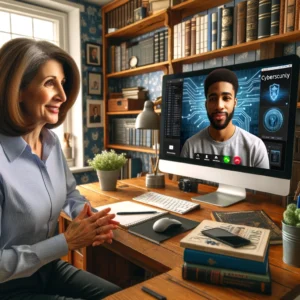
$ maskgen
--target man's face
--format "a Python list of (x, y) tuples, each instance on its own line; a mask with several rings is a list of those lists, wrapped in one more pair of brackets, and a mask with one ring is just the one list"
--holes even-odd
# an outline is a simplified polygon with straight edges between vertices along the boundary
[(95, 57), (97, 56), (97, 49), (95, 48), (93, 48), (91, 54), (92, 52), (92, 56)]
[(226, 128), (232, 119), (234, 114), (234, 111), (237, 101), (235, 97), (235, 92), (233, 88), (233, 85), (227, 82), (217, 82), (211, 85), (208, 90), (206, 104), (206, 108), (208, 117), (210, 121), (212, 127), (218, 130), (221, 130)]

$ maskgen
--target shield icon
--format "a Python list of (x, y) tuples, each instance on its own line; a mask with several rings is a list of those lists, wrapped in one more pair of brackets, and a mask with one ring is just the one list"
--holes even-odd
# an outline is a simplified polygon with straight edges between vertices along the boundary
[(275, 101), (277, 98), (279, 94), (280, 86), (279, 84), (275, 84), (275, 83), (269, 86), (269, 88), (270, 96), (273, 101)]

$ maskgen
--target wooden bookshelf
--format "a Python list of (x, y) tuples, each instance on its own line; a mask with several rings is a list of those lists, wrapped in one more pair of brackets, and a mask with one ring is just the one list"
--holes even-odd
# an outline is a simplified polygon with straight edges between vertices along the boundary
[[(147, 17), (142, 20), (119, 29), (113, 33), (103, 34), (103, 77), (104, 103), (105, 115), (104, 120), (105, 124), (104, 137), (104, 148), (109, 148), (127, 151), (134, 151), (152, 154), (156, 151), (150, 148), (126, 145), (119, 145), (110, 143), (109, 138), (109, 120), (111, 116), (136, 115), (142, 111), (107, 112), (108, 91), (108, 80), (112, 78), (120, 78), (158, 71), (162, 71), (166, 74), (182, 72), (182, 68), (183, 64), (189, 64), (193, 63), (245, 52), (256, 50), (260, 50), (261, 59), (269, 58), (283, 55), (282, 50), (282, 45), (288, 43), (300, 41), (300, 30), (286, 33), (266, 38), (224, 48), (200, 54), (177, 59), (173, 60), (173, 26), (181, 22), (183, 18), (197, 14), (208, 9), (228, 3), (230, 0), (188, 0), (175, 6)], [(109, 74), (107, 72), (107, 50), (109, 45), (116, 44), (163, 27), (167, 28), (169, 36), (168, 43), (168, 60), (163, 62)], [(129, 2), (129, 0), (116, 0), (102, 7), (102, 27), (103, 33), (107, 32), (106, 23), (106, 14), (112, 10), (124, 4)], [(300, 110), (300, 102), (297, 106)]]
[[(137, 115), (143, 111), (141, 110), (136, 110), (134, 111), (128, 111), (112, 112), (108, 112), (105, 114), (113, 116), (116, 115)], [(155, 109), (155, 111), (158, 115), (159, 114), (161, 113), (161, 109)]]
[(166, 62), (162, 62), (154, 64), (144, 66), (140, 67), (135, 67), (137, 68), (121, 71), (122, 72), (111, 73), (107, 75), (107, 78), (116, 78), (132, 76), (137, 75), (158, 71), (163, 71), (166, 75), (168, 72), (169, 61), (164, 61)]
[(201, 61), (230, 55), (235, 54), (256, 50), (261, 49), (263, 44), (269, 43), (273, 43), (277, 44), (286, 43), (296, 42), (296, 41), (300, 40), (300, 30), (290, 32), (266, 38), (245, 43), (211, 51), (204, 53), (172, 60), (172, 63), (181, 63), (188, 64)]
[(168, 11), (164, 10), (162, 11), (147, 17), (141, 20), (123, 28), (119, 29), (113, 33), (109, 33), (105, 35), (105, 38), (117, 38), (126, 39), (138, 36), (153, 31), (157, 29), (165, 26), (165, 23), (167, 19), (167, 12)]
[(133, 146), (129, 145), (111, 144), (107, 144), (107, 148), (110, 148), (114, 149), (130, 151), (141, 152), (145, 153), (154, 154), (155, 152), (155, 150), (151, 148), (147, 147)]

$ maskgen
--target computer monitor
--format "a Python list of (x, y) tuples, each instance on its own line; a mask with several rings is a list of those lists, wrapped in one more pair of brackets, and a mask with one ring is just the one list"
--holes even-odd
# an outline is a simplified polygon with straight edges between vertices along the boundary
[[(240, 149), (229, 155), (220, 148), (217, 152), (210, 142), (209, 131), (210, 122), (207, 115), (204, 82), (207, 76), (213, 69), (208, 69), (164, 76), (163, 81), (160, 140), (159, 169), (163, 172), (219, 183), (219, 187), (216, 192), (194, 198), (193, 199), (211, 203), (220, 206), (227, 206), (244, 199), (246, 195), (246, 188), (270, 193), (285, 196), (289, 193), (292, 170), (293, 152), (297, 98), (299, 94), (298, 88), (299, 68), (299, 59), (295, 54), (278, 58), (234, 65), (224, 67), (231, 70), (237, 75), (239, 86), (236, 96), (237, 102), (232, 120), (235, 130), (252, 133), (249, 140), (246, 133)], [(207, 132), (194, 142), (202, 142), (203, 146), (198, 148), (188, 157), (182, 157), (182, 151), (185, 141), (202, 130)], [(248, 162), (252, 160), (252, 144), (260, 143), (260, 149), (265, 151), (256, 151), (260, 154), (264, 152), (269, 161), (267, 166), (257, 165)], [(246, 153), (247, 159), (239, 153), (242, 148)], [(244, 149), (243, 142), (249, 143)], [(204, 136), (208, 138), (203, 143)], [(216, 145), (222, 147), (222, 142)]]

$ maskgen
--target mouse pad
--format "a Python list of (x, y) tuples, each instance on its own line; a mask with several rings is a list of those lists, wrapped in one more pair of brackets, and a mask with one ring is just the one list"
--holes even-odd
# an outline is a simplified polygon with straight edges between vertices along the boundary
[[(158, 216), (158, 217), (136, 225), (132, 226), (127, 231), (138, 236), (146, 239), (154, 243), (159, 244), (159, 243), (179, 234), (187, 231), (196, 227), (199, 223), (199, 222), (191, 220), (168, 213), (169, 214), (167, 214), (163, 216)], [(171, 228), (162, 233), (158, 233), (153, 230), (153, 224), (159, 219), (163, 218), (165, 217), (170, 218), (178, 220), (182, 223), (182, 226), (178, 228)]]

